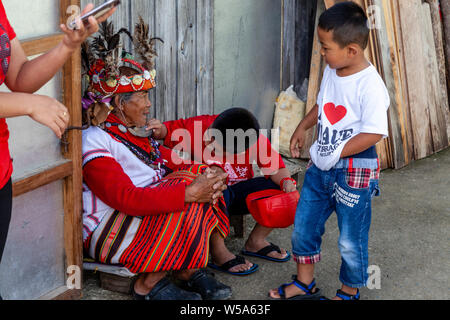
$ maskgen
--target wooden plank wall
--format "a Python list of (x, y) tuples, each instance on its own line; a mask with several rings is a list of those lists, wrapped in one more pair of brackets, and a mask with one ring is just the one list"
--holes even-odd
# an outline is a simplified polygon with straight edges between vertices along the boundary
[[(376, 146), (383, 168), (401, 168), (415, 160), (419, 160), (450, 146), (450, 124), (448, 86), (448, 72), (444, 69), (449, 57), (445, 57), (444, 39), (439, 11), (438, 0), (412, 0), (408, 1), (396, 0), (353, 0), (366, 9), (370, 18), (376, 18), (377, 28), (372, 29), (366, 55), (384, 79), (391, 98), (391, 104), (388, 115), (389, 121), (390, 137), (382, 141)], [(312, 53), (308, 95), (307, 112), (315, 105), (323, 69), (323, 60), (320, 55), (320, 46), (315, 38)], [(311, 129), (308, 134), (307, 144), (302, 153), (302, 158), (309, 158), (308, 150), (314, 140), (315, 129)], [(341, 0), (324, 0), (325, 7), (328, 8)], [(318, 15), (322, 11), (318, 9)]]
[(389, 92), (391, 101), (389, 112), (390, 145), (391, 161), (390, 166), (397, 168), (403, 167), (411, 162), (413, 158), (412, 141), (412, 129), (410, 126), (408, 100), (407, 96), (405, 95), (406, 89), (402, 79), (403, 75), (401, 73), (402, 68), (399, 52), (396, 48), (398, 45), (395, 34), (396, 28), (398, 24), (389, 5), (383, 0), (376, 0), (372, 2), (379, 8), (383, 8), (385, 10), (379, 13), (379, 23), (381, 28), (377, 30), (377, 36), (379, 40), (379, 52), (381, 68), (381, 74), (385, 82)]
[(294, 85), (294, 90), (299, 93), (305, 80), (309, 78), (310, 70), (310, 64), (306, 62), (311, 60), (315, 30), (317, 4), (317, 0), (308, 1), (298, 0), (282, 0), (283, 15), (283, 39), (282, 62), (282, 71), (281, 86), (282, 90), (287, 89), (290, 85)]
[(430, 7), (428, 3), (424, 3), (420, 0), (402, 1), (397, 0), (400, 24), (398, 33), (401, 37), (403, 44), (404, 72), (407, 85), (407, 92), (412, 123), (414, 159), (421, 159), (441, 150), (449, 145), (446, 120), (448, 113), (448, 102), (447, 91), (441, 92), (441, 87), (436, 53), (437, 49), (434, 41)]
[[(305, 115), (309, 113), (313, 109), (316, 104), (317, 96), (320, 90), (320, 86), (322, 78), (323, 72), (326, 66), (322, 57), (320, 53), (321, 47), (318, 36), (317, 29), (318, 21), (320, 16), (326, 8), (327, 4), (320, 1), (318, 1), (316, 13), (316, 19), (313, 43), (311, 62), (308, 91), (306, 108), (305, 109)], [(301, 151), (301, 158), (310, 158), (309, 150), (313, 143), (316, 137), (316, 126), (311, 129), (307, 131), (305, 139), (305, 147)]]
[[(443, 21), (440, 8), (440, 0), (425, 0), (430, 6), (431, 15), (433, 32), (434, 36), (434, 41), (436, 49), (436, 58), (438, 66), (439, 71), (439, 75), (440, 89), (444, 100), (446, 96), (445, 93), (448, 92), (447, 82), (448, 74), (446, 66), (445, 41), (444, 38), (444, 28)], [(447, 123), (450, 121), (447, 114), (445, 114)], [(450, 125), (447, 134), (450, 138)]]
[[(126, 27), (132, 32), (140, 14), (150, 26), (151, 36), (163, 38), (164, 43), (157, 43), (156, 48), (159, 55), (156, 60), (157, 78), (157, 88), (151, 92), (152, 116), (162, 121), (173, 120), (182, 117), (190, 117), (202, 114), (212, 114), (214, 109), (213, 80), (214, 63), (213, 54), (213, 1), (209, 0), (135, 0), (131, 1), (123, 1), (112, 19), (117, 30), (122, 27)], [(90, 2), (96, 5), (104, 2), (100, 0), (82, 0), (83, 6)]]
[[(449, 75), (450, 71), (450, 1), (440, 1), (439, 4), (440, 4), (443, 26), (443, 32), (445, 47), (444, 46), (446, 59), (445, 59), (447, 70), (447, 75)], [(450, 89), (450, 76), (447, 76), (447, 88)]]

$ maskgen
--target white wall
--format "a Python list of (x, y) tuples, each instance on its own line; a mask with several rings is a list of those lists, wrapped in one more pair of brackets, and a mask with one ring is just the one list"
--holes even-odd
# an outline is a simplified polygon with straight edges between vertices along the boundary
[(8, 18), (16, 33), (19, 39), (22, 40), (55, 33), (59, 32), (59, 0), (3, 0), (2, 2), (5, 8)]

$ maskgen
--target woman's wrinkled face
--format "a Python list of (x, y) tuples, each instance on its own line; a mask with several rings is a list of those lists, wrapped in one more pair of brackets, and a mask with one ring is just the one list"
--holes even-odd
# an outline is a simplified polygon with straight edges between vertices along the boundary
[(147, 116), (150, 112), (151, 103), (149, 99), (149, 91), (142, 91), (134, 93), (133, 94), (130, 100), (122, 104), (122, 110), (126, 119), (128, 126), (132, 127), (134, 126), (138, 127), (142, 127), (146, 126), (147, 122)]

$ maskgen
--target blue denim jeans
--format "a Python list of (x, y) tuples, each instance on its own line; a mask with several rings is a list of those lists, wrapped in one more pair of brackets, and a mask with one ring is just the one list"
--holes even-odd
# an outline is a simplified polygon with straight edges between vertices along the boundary
[[(349, 176), (345, 163), (341, 159), (341, 163), (329, 171), (322, 171), (313, 165), (307, 170), (301, 194), (296, 213), (292, 242), (294, 256), (297, 263), (315, 263), (320, 261), (322, 237), (325, 231), (325, 224), (332, 213), (336, 211), (340, 233), (338, 243), (342, 261), (340, 272), (340, 280), (344, 285), (355, 288), (365, 287), (368, 277), (368, 243), (371, 220), (371, 199), (379, 193), (378, 180), (374, 179), (368, 180), (367, 187), (358, 188), (350, 187), (348, 182)], [(372, 163), (369, 167), (376, 164)]]

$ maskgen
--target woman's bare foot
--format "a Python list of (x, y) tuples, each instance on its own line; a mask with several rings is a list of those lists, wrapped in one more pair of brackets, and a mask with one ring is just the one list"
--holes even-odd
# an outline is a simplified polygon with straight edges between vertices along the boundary
[(164, 272), (158, 272), (156, 273), (147, 273), (140, 275), (134, 285), (134, 291), (136, 294), (144, 296), (150, 293), (153, 288), (159, 281), (165, 277), (166, 273)]

